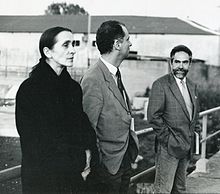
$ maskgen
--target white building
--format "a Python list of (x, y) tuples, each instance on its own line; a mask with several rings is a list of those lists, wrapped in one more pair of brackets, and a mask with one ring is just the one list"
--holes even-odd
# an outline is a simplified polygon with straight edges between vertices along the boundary
[(178, 44), (186, 44), (193, 52), (193, 57), (200, 59), (205, 60), (207, 64), (214, 65), (219, 65), (219, 36), (215, 33), (194, 23), (187, 22), (177, 18), (150, 17), (136, 16), (91, 16), (91, 26), (89, 38), (88, 37), (88, 16), (79, 16), (69, 15), (67, 16), (56, 15), (52, 16), (0, 16), (0, 67), (7, 66), (7, 67), (18, 66), (31, 67), (37, 63), (39, 58), (38, 43), (41, 34), (45, 29), (56, 26), (62, 26), (70, 28), (73, 31), (78, 44), (76, 48), (77, 53), (75, 60), (75, 67), (88, 67), (88, 58), (90, 58), (90, 64), (100, 55), (95, 46), (95, 33), (102, 22), (108, 20), (117, 20), (123, 22), (129, 30), (132, 44), (131, 51), (139, 55), (144, 56), (168, 57), (171, 49)]

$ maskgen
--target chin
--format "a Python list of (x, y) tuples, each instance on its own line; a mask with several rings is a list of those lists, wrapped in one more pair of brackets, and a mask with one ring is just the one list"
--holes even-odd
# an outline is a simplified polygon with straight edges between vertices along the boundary
[(73, 66), (73, 62), (69, 62), (64, 65), (67, 67), (72, 67)]

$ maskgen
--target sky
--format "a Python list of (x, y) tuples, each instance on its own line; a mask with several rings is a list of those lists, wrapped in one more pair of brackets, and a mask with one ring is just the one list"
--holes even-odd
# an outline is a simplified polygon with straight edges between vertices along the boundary
[(197, 22), (214, 30), (220, 30), (220, 0), (0, 0), (0, 15), (43, 15), (48, 6), (52, 3), (63, 2), (77, 4), (82, 7), (92, 15), (133, 15), (148, 16), (171, 17), (178, 17), (184, 19), (189, 19)]

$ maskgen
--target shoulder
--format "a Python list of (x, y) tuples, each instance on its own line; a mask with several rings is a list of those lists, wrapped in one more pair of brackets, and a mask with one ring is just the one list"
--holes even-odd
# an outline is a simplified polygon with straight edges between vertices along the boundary
[(27, 78), (29, 79), (24, 80), (19, 87), (18, 92), (24, 92), (28, 91), (32, 89), (34, 84), (33, 80), (31, 78)]
[(163, 83), (167, 83), (170, 79), (172, 75), (171, 74), (167, 74), (157, 79), (157, 81)]
[(98, 63), (95, 64), (89, 68), (82, 78), (81, 83), (81, 85), (84, 85), (86, 83), (90, 84), (97, 83), (102, 83), (104, 77), (102, 73), (101, 68), (100, 68)]
[(36, 88), (34, 82), (31, 78), (27, 78), (29, 79), (24, 80), (19, 87), (16, 95), (16, 100), (23, 99), (28, 97), (33, 98), (31, 97), (34, 92), (33, 92)]
[(153, 86), (156, 85), (162, 85), (160, 86), (168, 85), (170, 80), (171, 75), (169, 74), (167, 74), (157, 79), (153, 82)]

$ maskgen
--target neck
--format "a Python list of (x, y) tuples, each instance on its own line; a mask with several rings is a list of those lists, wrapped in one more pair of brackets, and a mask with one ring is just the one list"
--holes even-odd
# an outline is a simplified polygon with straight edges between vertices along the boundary
[(122, 62), (122, 60), (118, 59), (119, 58), (112, 53), (109, 54), (104, 54), (103, 53), (102, 58), (108, 62), (109, 63), (113, 65), (117, 68), (119, 67)]
[(55, 72), (58, 76), (59, 76), (64, 68), (64, 66), (60, 65), (56, 64), (58, 63), (53, 63), (53, 62), (47, 59), (46, 60), (46, 61)]

